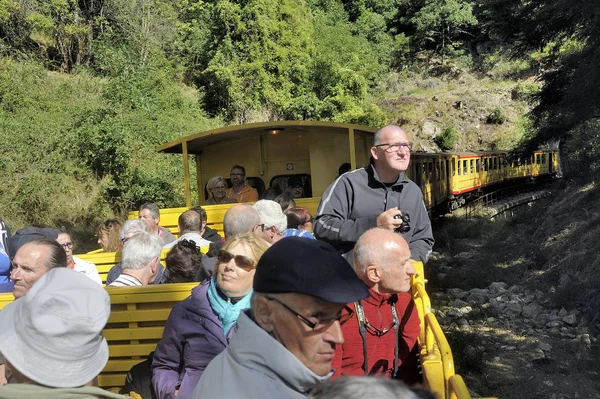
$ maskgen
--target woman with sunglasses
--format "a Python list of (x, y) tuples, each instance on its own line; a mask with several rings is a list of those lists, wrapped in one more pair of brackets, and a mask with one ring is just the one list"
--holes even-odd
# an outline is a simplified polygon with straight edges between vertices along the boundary
[(249, 307), (252, 294), (252, 286), (257, 262), (268, 247), (266, 241), (253, 234), (244, 234), (233, 237), (227, 241), (218, 255), (215, 267), (216, 274), (192, 290), (191, 296), (174, 306), (166, 323), (162, 339), (157, 345), (152, 364), (152, 384), (157, 398), (189, 398), (208, 363), (228, 345), (234, 326), (241, 311)]

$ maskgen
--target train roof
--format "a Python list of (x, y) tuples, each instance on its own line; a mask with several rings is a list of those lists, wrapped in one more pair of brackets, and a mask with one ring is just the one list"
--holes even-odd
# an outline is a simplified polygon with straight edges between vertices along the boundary
[(183, 154), (183, 143), (187, 143), (187, 152), (190, 154), (196, 154), (213, 145), (224, 142), (241, 138), (254, 137), (271, 134), (296, 134), (310, 132), (330, 132), (346, 134), (352, 129), (355, 133), (374, 134), (378, 129), (359, 125), (333, 122), (311, 121), (278, 121), (276, 122), (252, 123), (248, 124), (229, 126), (193, 134), (176, 139), (159, 146), (155, 149), (159, 152)]

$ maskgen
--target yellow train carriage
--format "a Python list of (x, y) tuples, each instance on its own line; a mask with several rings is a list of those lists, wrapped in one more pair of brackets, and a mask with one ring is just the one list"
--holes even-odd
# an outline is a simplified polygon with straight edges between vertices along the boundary
[(411, 162), (407, 171), (407, 176), (417, 184), (422, 190), (426, 207), (430, 210), (442, 205), (447, 201), (449, 188), (451, 184), (450, 169), (452, 155), (445, 153), (438, 154), (426, 153), (417, 153), (411, 154)]

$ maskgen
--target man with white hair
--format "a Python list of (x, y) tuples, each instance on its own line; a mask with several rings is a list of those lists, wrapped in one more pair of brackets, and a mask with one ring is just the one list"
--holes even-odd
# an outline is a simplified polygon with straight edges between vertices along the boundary
[(268, 200), (259, 200), (252, 206), (257, 212), (260, 218), (262, 226), (262, 230), (261, 237), (266, 241), (273, 244), (283, 238), (284, 233), (287, 228), (287, 218), (283, 212), (280, 205), (274, 201)]
[(127, 240), (124, 246), (122, 254), (122, 271), (120, 276), (114, 281), (107, 286), (111, 287), (138, 286), (151, 284), (155, 280), (160, 264), (160, 256), (162, 247), (162, 243), (159, 237), (144, 232), (136, 235)]
[[(124, 244), (132, 237), (142, 232), (148, 232), (148, 225), (142, 219), (133, 219), (125, 221), (120, 231), (120, 237), (123, 244)], [(122, 269), (121, 263), (116, 263), (109, 271), (107, 275), (106, 284), (108, 286), (121, 275)], [(160, 265), (158, 272), (155, 278), (151, 283), (154, 284), (159, 284), (163, 278), (164, 270), (164, 266)]]
[(415, 346), (420, 330), (420, 323), (418, 313), (411, 296), (406, 294), (411, 289), (411, 277), (415, 272), (410, 260), (411, 254), (407, 243), (402, 236), (386, 229), (375, 228), (367, 231), (359, 239), (354, 250), (354, 267), (358, 276), (369, 288), (369, 297), (348, 305), (354, 312), (356, 319), (342, 326), (345, 342), (337, 348), (333, 363), (336, 373), (334, 378), (343, 375), (373, 375), (404, 379), (413, 382), (418, 378), (414, 356), (411, 352)]
[(15, 301), (7, 305), (0, 313), (0, 351), (4, 356), (8, 367), (18, 383), (0, 386), (0, 398), (14, 399), (19, 398), (123, 398), (123, 396), (92, 386), (94, 380), (107, 363), (109, 355), (106, 339), (101, 334), (110, 314), (110, 298), (104, 289), (87, 277), (61, 266), (49, 271), (41, 277), (24, 298)]

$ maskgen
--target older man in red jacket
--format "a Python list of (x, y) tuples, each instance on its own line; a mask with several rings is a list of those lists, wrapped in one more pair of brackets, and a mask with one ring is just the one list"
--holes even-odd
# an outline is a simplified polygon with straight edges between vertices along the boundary
[[(420, 331), (420, 322), (417, 310), (411, 297), (408, 293), (411, 287), (410, 278), (416, 272), (410, 261), (411, 255), (407, 242), (399, 235), (390, 230), (375, 228), (367, 231), (360, 237), (354, 249), (354, 268), (358, 275), (369, 287), (370, 296), (364, 300), (348, 304), (354, 311), (354, 317), (342, 326), (345, 343), (336, 347), (336, 354), (332, 365), (336, 370), (334, 378), (344, 375), (374, 375), (413, 380), (416, 373), (416, 366), (410, 352), (414, 347)], [(412, 376), (402, 375), (401, 364), (409, 361), (414, 364), (415, 370), (411, 370)]]

